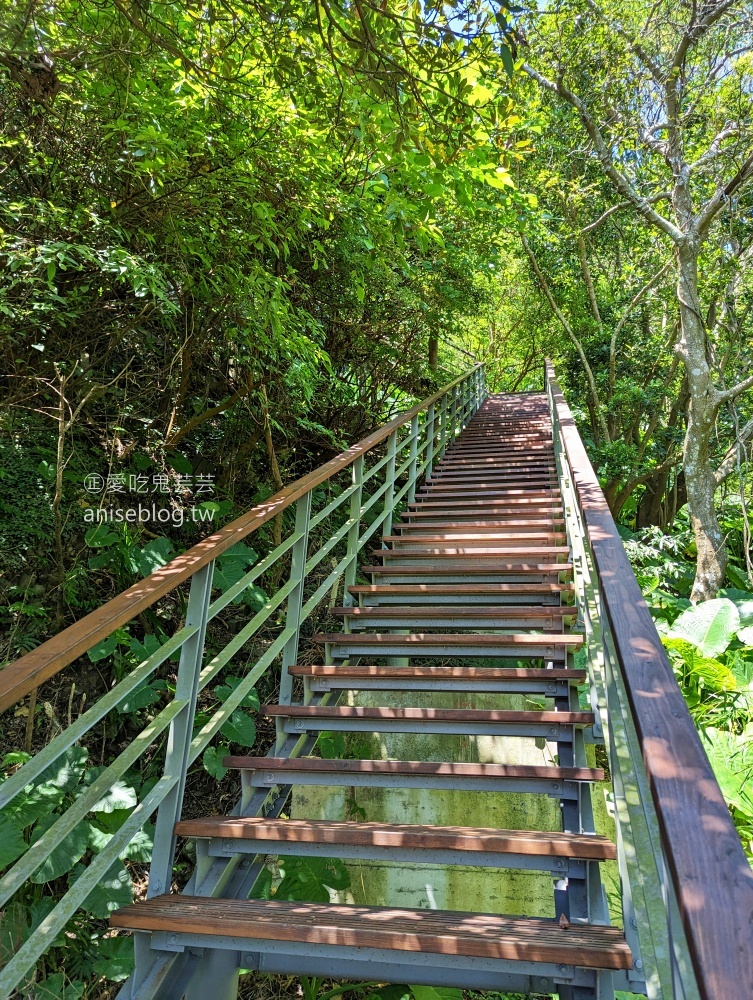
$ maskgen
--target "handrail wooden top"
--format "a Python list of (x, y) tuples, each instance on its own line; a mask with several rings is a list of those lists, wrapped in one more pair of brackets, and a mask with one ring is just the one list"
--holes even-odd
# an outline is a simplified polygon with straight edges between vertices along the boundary
[(432, 395), (384, 425), (328, 462), (299, 479), (194, 546), (156, 571), (0, 671), (0, 713), (12, 706), (31, 691), (77, 659), (81, 655), (192, 576), (200, 569), (283, 511), (307, 492), (331, 478), (387, 439), (392, 432), (403, 426), (483, 366), (478, 364)]
[(700, 995), (706, 1000), (727, 1000), (731, 997), (753, 997), (753, 875), (723, 797), (631, 567), (603, 494), (550, 361), (546, 360), (546, 370), (582, 516), (585, 523), (603, 605), (625, 683), (659, 822), (664, 851), (674, 886)]

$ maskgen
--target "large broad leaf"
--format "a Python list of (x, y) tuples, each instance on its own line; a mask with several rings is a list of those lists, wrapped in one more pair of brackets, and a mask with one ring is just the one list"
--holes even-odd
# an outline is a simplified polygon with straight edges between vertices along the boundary
[(0, 815), (0, 871), (8, 866), (26, 851), (27, 845), (20, 828), (14, 825), (9, 818)]
[(737, 634), (740, 641), (749, 646), (753, 646), (753, 624), (739, 629)]
[[(101, 879), (82, 905), (85, 910), (96, 917), (107, 918), (112, 911), (129, 905), (133, 902), (134, 894), (134, 887), (129, 873), (121, 862), (116, 862)], [(73, 870), (69, 876), (69, 884), (73, 884), (86, 872), (86, 867), (79, 864)]]
[(36, 787), (29, 786), (16, 796), (3, 810), (3, 814), (16, 828), (25, 828), (34, 822), (54, 811), (63, 800), (64, 792), (50, 782)]
[(341, 861), (336, 859), (287, 857), (281, 860), (280, 866), (284, 876), (275, 893), (275, 898), (280, 899), (311, 902), (330, 902), (328, 887), (335, 890), (345, 890), (350, 884), (349, 873)]
[(666, 649), (679, 654), (687, 668), (703, 680), (703, 686), (714, 691), (730, 691), (737, 689), (737, 679), (733, 671), (725, 664), (718, 660), (703, 656), (696, 645), (684, 639), (662, 637), (662, 641)]
[(50, 784), (64, 792), (73, 790), (79, 783), (84, 772), (86, 762), (88, 758), (88, 751), (83, 747), (74, 746), (69, 748), (52, 764), (42, 772), (37, 780), (37, 784)]
[(219, 781), (227, 774), (228, 769), (222, 765), (222, 760), (230, 754), (230, 747), (226, 745), (220, 745), (217, 747), (208, 747), (203, 755), (202, 762), (205, 769), (212, 777)]
[(737, 810), (753, 819), (753, 794), (750, 789), (750, 784), (753, 777), (753, 743), (747, 735), (740, 736), (713, 728), (706, 728), (700, 735), (716, 777), (726, 801)]
[(740, 617), (740, 622), (741, 626), (753, 625), (753, 594), (749, 591), (741, 590), (730, 588), (726, 588), (719, 591), (719, 596), (731, 600), (737, 607)]
[[(49, 882), (71, 870), (74, 866), (83, 856), (87, 849), (89, 841), (89, 823), (81, 823), (56, 845), (42, 865), (31, 878), (32, 882), (39, 884)], [(38, 840), (60, 817), (56, 815), (51, 815), (40, 821), (35, 827), (33, 841)]]
[[(217, 686), (214, 690), (215, 696), (222, 702), (226, 701), (229, 696), (234, 692), (243, 681), (243, 678), (233, 675), (227, 677), (226, 682)], [(239, 707), (252, 709), (258, 711), (260, 708), (260, 701), (255, 689), (252, 688), (244, 697), (240, 703)]]
[[(131, 814), (131, 809), (122, 809), (107, 813), (99, 813), (96, 822), (90, 824), (89, 837), (89, 845), (95, 853), (99, 853)], [(129, 842), (118, 855), (121, 860), (128, 859), (144, 863), (148, 863), (151, 859), (153, 847), (154, 827), (151, 823), (147, 823), (145, 827), (135, 833)]]
[(415, 1000), (463, 1000), (463, 995), (461, 991), (456, 989), (448, 988), (416, 985), (411, 987)]
[(728, 598), (711, 600), (686, 610), (677, 618), (669, 632), (671, 637), (687, 640), (695, 645), (705, 657), (713, 658), (724, 652), (738, 629), (740, 620), (737, 608)]
[(136, 806), (138, 800), (134, 789), (121, 780), (117, 780), (99, 801), (92, 806), (91, 811), (97, 813), (110, 813), (122, 809), (130, 809)]
[[(212, 586), (224, 592), (240, 580), (248, 571), (258, 558), (256, 551), (247, 546), (243, 542), (238, 542), (218, 558), (214, 571)], [(243, 600), (243, 593), (232, 602), (237, 605)]]
[(97, 943), (96, 952), (97, 958), (92, 967), (95, 973), (102, 976), (111, 981), (120, 982), (128, 978), (134, 968), (134, 957), (133, 938), (129, 936), (103, 937)]
[(230, 741), (245, 747), (252, 747), (255, 741), (256, 735), (256, 726), (253, 718), (239, 708), (231, 713), (230, 717), (226, 723), (221, 727), (220, 731), (223, 736)]

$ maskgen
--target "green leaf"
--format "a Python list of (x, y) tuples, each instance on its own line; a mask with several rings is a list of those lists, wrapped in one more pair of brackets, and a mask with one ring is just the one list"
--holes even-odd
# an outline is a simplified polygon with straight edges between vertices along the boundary
[[(258, 557), (257, 552), (241, 542), (234, 545), (218, 559), (214, 570), (212, 586), (224, 592), (239, 581), (255, 563)], [(237, 604), (243, 600), (243, 595), (239, 595), (232, 603)]]
[(103, 524), (98, 524), (87, 531), (85, 535), (85, 541), (88, 546), (93, 548), (108, 547), (118, 542), (119, 537), (116, 533), (112, 532)]
[(731, 600), (724, 598), (717, 598), (688, 609), (677, 618), (669, 632), (669, 636), (687, 640), (692, 643), (707, 657), (714, 657), (725, 651), (739, 626), (739, 612)]
[(368, 994), (365, 1000), (411, 1000), (412, 995), (410, 986), (405, 985), (391, 984)]
[(456, 989), (430, 986), (412, 985), (411, 987), (415, 1000), (463, 1000), (463, 996), (462, 991)]
[(719, 596), (731, 600), (737, 607), (740, 618), (740, 625), (745, 626), (753, 624), (753, 594), (749, 591), (730, 588), (726, 588), (719, 591)]
[[(89, 839), (89, 823), (81, 823), (60, 841), (54, 848), (40, 868), (31, 877), (31, 882), (41, 884), (51, 881), (71, 870), (76, 863), (81, 859), (87, 850)], [(39, 822), (34, 829), (32, 842), (36, 842), (60, 817), (56, 815), (50, 815)]]
[(84, 773), (86, 761), (88, 760), (88, 750), (83, 747), (74, 746), (69, 748), (54, 762), (45, 769), (39, 776), (37, 780), (38, 784), (49, 784), (65, 792), (71, 791), (77, 787)]
[[(131, 809), (124, 809), (106, 813), (98, 814), (97, 821), (90, 824), (89, 837), (89, 846), (95, 853), (99, 853), (131, 814)], [(154, 828), (153, 824), (147, 823), (142, 829), (137, 832), (119, 854), (121, 860), (127, 859), (147, 864), (151, 859), (153, 847)]]
[[(232, 675), (227, 677), (225, 683), (217, 686), (214, 690), (214, 694), (223, 704), (227, 699), (238, 687), (243, 682), (243, 678)], [(240, 703), (239, 708), (246, 708), (257, 711), (260, 709), (260, 703), (258, 695), (255, 689), (251, 689), (244, 697)]]
[(204, 751), (202, 762), (205, 769), (212, 777), (219, 781), (224, 777), (228, 770), (222, 763), (223, 759), (231, 754), (230, 747), (225, 745), (221, 745), (217, 747), (209, 747)]
[(284, 876), (274, 895), (274, 899), (327, 903), (330, 898), (327, 887), (336, 890), (346, 889), (350, 884), (350, 876), (342, 861), (336, 859), (287, 857), (281, 860), (280, 867)]
[(112, 654), (118, 646), (118, 638), (116, 634), (113, 634), (90, 649), (86, 654), (92, 662), (97, 662)]
[(228, 720), (220, 729), (221, 734), (230, 741), (245, 747), (252, 747), (256, 738), (256, 725), (253, 719), (242, 710), (238, 709), (233, 711)]
[(512, 78), (514, 71), (514, 62), (512, 53), (507, 45), (503, 44), (500, 48), (500, 55), (505, 71), (510, 78)]
[[(82, 905), (83, 909), (94, 916), (102, 918), (107, 918), (111, 912), (116, 909), (130, 905), (133, 901), (134, 895), (134, 887), (129, 873), (121, 862), (116, 862), (105, 874)], [(69, 876), (69, 884), (73, 885), (87, 869), (79, 863), (73, 870)]]
[(159, 537), (149, 542), (145, 547), (135, 554), (135, 561), (138, 571), (144, 576), (148, 576), (166, 564), (172, 556), (174, 549), (172, 542), (167, 537)]
[(753, 646), (753, 625), (738, 629), (737, 633), (739, 640), (746, 645)]
[(134, 788), (128, 785), (122, 780), (117, 780), (99, 801), (92, 806), (91, 811), (97, 813), (111, 813), (116, 810), (125, 809), (131, 809), (136, 806), (138, 800)]
[(5, 816), (0, 815), (0, 870), (4, 869), (24, 853), (28, 846), (22, 834), (22, 829), (16, 826)]
[(155, 682), (151, 682), (145, 678), (117, 707), (117, 711), (121, 714), (131, 713), (152, 705), (160, 700), (162, 689), (159, 681)]
[(93, 971), (98, 975), (114, 982), (121, 982), (128, 978), (134, 967), (134, 957), (133, 938), (129, 936), (103, 937), (97, 942), (96, 951), (97, 957), (92, 966)]

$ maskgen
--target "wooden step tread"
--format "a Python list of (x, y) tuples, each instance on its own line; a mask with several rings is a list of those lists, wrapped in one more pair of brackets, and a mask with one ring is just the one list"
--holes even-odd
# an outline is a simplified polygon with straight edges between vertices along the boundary
[(498, 562), (502, 556), (506, 562), (514, 557), (529, 558), (546, 558), (571, 554), (568, 546), (558, 546), (492, 547), (466, 548), (449, 544), (447, 546), (404, 549), (373, 549), (372, 554), (383, 558), (402, 559), (415, 559), (431, 557), (448, 560), (463, 559), (469, 556)]
[(412, 634), (370, 633), (323, 633), (312, 635), (311, 641), (318, 644), (328, 643), (334, 645), (342, 644), (406, 646), (417, 645), (478, 646), (482, 645), (491, 647), (506, 646), (546, 645), (576, 649), (583, 645), (584, 637), (579, 634), (564, 634), (556, 633), (536, 634), (524, 633), (466, 634), (416, 633)]
[(457, 666), (412, 666), (408, 667), (369, 665), (346, 665), (292, 665), (288, 669), (293, 676), (356, 678), (412, 678), (485, 680), (530, 679), (561, 680), (566, 679), (578, 683), (586, 680), (586, 670), (559, 668), (546, 669), (536, 668), (461, 667)]
[(363, 566), (360, 571), (365, 575), (400, 575), (404, 576), (427, 575), (445, 576), (459, 573), (475, 575), (492, 575), (504, 573), (519, 574), (558, 574), (572, 571), (572, 563), (553, 563), (549, 564), (501, 561), (495, 561), (492, 567), (480, 565), (476, 562), (471, 563), (459, 562), (454, 565), (443, 566), (429, 565), (403, 566)]
[(595, 860), (611, 860), (616, 858), (616, 846), (605, 837), (594, 835), (486, 828), (357, 822), (294, 820), (213, 816), (176, 823), (175, 834), (186, 837), (267, 840), (297, 843), (440, 849), (474, 852), (517, 853), (537, 856), (562, 857)]
[(469, 500), (465, 499), (455, 499), (449, 496), (437, 501), (422, 500), (407, 504), (408, 508), (442, 507), (453, 508), (471, 508), (488, 507), (494, 509), (503, 509), (507, 507), (529, 507), (551, 509), (561, 507), (561, 501), (553, 497), (549, 499), (548, 497), (510, 496), (503, 499), (483, 498)]
[(415, 584), (353, 585), (348, 587), (348, 592), (353, 595), (366, 594), (393, 594), (397, 596), (420, 595), (444, 596), (518, 594), (524, 595), (537, 594), (574, 593), (573, 584), (566, 583), (485, 583), (483, 584)]
[(457, 545), (480, 544), (506, 545), (508, 542), (515, 545), (537, 541), (541, 539), (556, 541), (566, 538), (565, 532), (543, 531), (534, 531), (522, 533), (490, 530), (485, 532), (468, 532), (460, 525), (455, 533), (438, 533), (382, 536), (382, 542), (395, 546), (400, 544), (421, 545), (432, 542), (450, 542)]
[(435, 617), (448, 618), (452, 617), (460, 619), (465, 617), (476, 618), (527, 618), (574, 617), (578, 609), (569, 606), (543, 605), (528, 606), (520, 605), (504, 605), (492, 607), (478, 606), (469, 606), (463, 607), (454, 605), (434, 606), (422, 606), (396, 605), (363, 607), (355, 605), (351, 607), (338, 607), (330, 609), (330, 614), (337, 616), (367, 617), (393, 617), (397, 618), (414, 617), (431, 618)]
[(390, 707), (318, 705), (265, 705), (261, 711), (261, 715), (300, 718), (401, 720), (483, 723), (570, 725), (594, 725), (594, 716), (592, 712), (548, 711), (533, 710), (527, 711), (472, 709), (399, 708)]
[(566, 932), (552, 919), (510, 917), (458, 911), (414, 910), (379, 907), (348, 906), (266, 900), (237, 900), (164, 894), (112, 913), (110, 926), (145, 931), (165, 930), (211, 936), (235, 936), (252, 940), (268, 940), (347, 948), (368, 947), (406, 952), (445, 954), (498, 959), (560, 963), (604, 969), (625, 969), (631, 966), (631, 953), (619, 928), (573, 924)]
[(372, 774), (433, 776), (450, 776), (466, 778), (512, 778), (529, 779), (538, 778), (553, 781), (596, 782), (604, 780), (604, 771), (598, 768), (549, 766), (543, 765), (506, 765), (500, 764), (382, 760), (324, 759), (309, 757), (289, 758), (229, 756), (223, 759), (223, 766), (232, 769), (277, 772), (283, 777), (286, 772), (299, 772), (303, 771), (340, 774)]

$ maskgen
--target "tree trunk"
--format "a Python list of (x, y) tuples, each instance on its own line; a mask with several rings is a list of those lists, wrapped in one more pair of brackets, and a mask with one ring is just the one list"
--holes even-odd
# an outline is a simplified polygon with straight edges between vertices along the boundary
[(706, 338), (697, 289), (697, 244), (689, 242), (678, 247), (678, 283), (677, 290), (681, 323), (681, 336), (678, 348), (687, 372), (689, 392), (687, 423), (683, 454), (683, 463), (691, 521), (697, 549), (696, 575), (690, 601), (697, 602), (713, 598), (724, 583), (727, 555), (723, 536), (714, 507), (716, 480), (711, 461), (711, 449), (714, 427), (719, 404), (706, 357)]
[(431, 331), (429, 335), (428, 352), (428, 364), (431, 371), (436, 373), (438, 366), (438, 344), (439, 346), (438, 336)]

